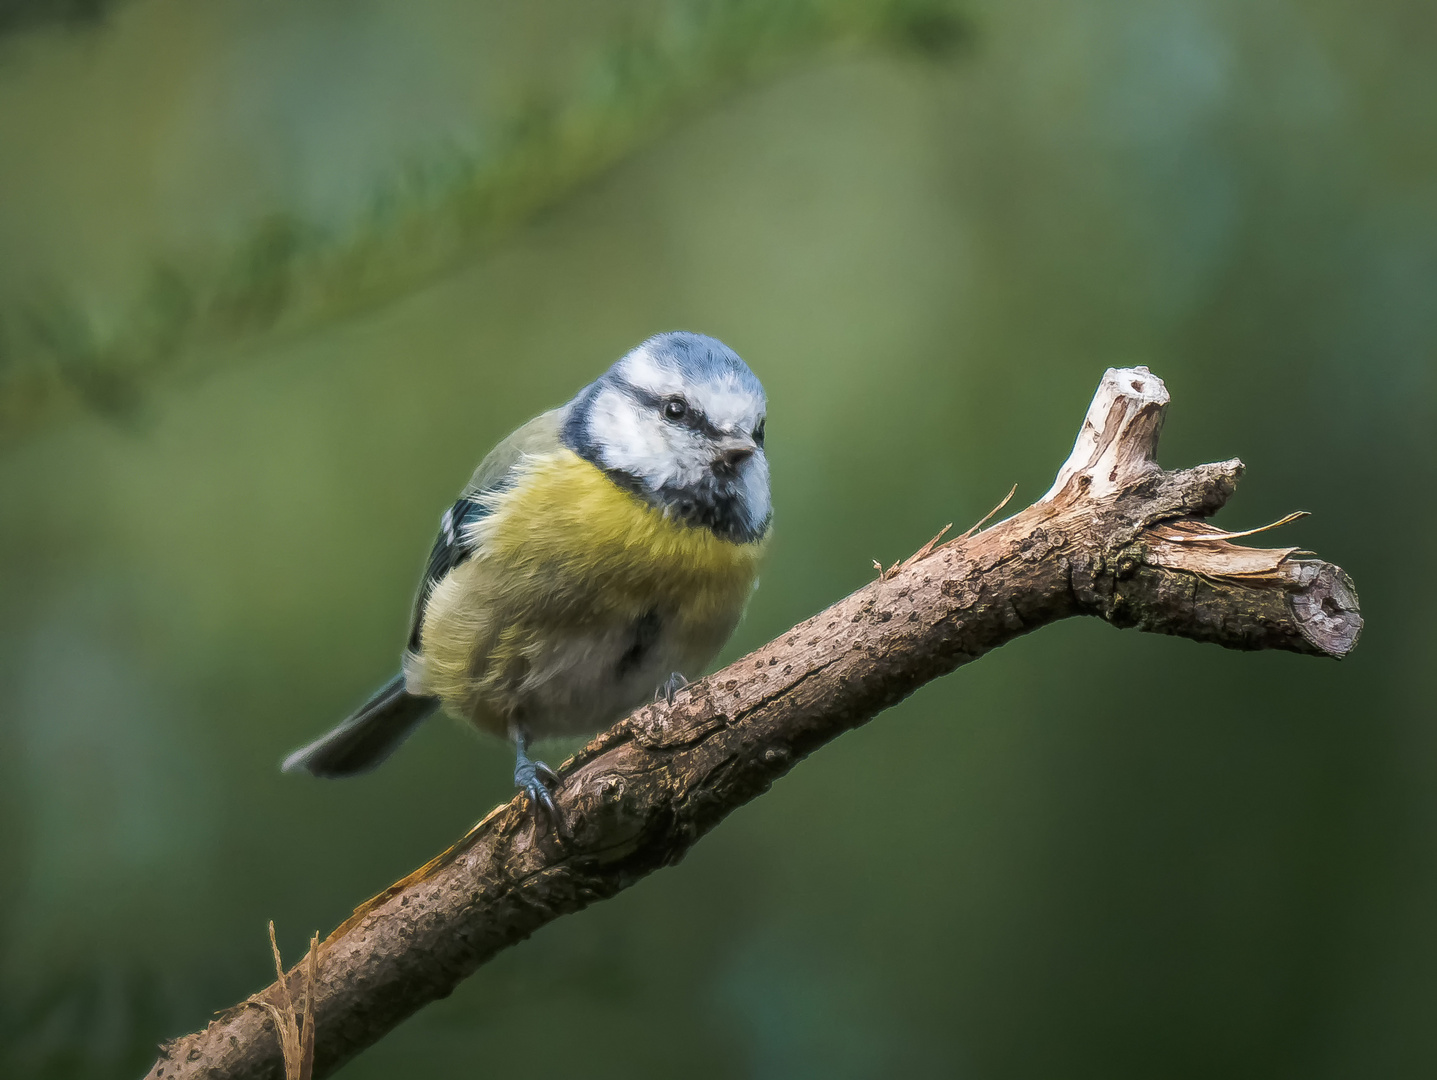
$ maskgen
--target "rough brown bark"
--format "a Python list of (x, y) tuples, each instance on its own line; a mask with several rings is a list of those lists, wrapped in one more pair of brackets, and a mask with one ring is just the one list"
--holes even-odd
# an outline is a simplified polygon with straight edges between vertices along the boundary
[[(1226, 503), (1243, 468), (1237, 460), (1166, 473), (1153, 460), (1168, 399), (1163, 383), (1143, 368), (1107, 371), (1073, 449), (1050, 492), (1028, 509), (982, 532), (927, 546), (855, 593), (732, 665), (679, 693), (673, 705), (647, 705), (599, 736), (562, 767), (558, 793), (565, 836), (540, 828), (520, 798), (492, 812), (452, 848), (360, 908), (321, 944), (314, 1008), (315, 1077), (327, 1075), (429, 1001), (444, 996), (489, 958), (552, 920), (619, 892), (653, 870), (673, 863), (729, 812), (761, 793), (809, 752), (901, 699), (922, 684), (1044, 624), (1073, 615), (1095, 615), (1112, 623), (1244, 649), (1281, 649), (1340, 658), (1354, 647), (1361, 627), (1356, 594), (1343, 570), (1295, 551), (1245, 548), (1202, 520)], [(280, 1047), (264, 1010), (236, 1006), (198, 1032), (167, 1044), (148, 1076), (274, 1080), (285, 1075)], [(289, 996), (300, 999), (304, 960), (287, 974)], [(278, 982), (255, 996), (271, 1003), (284, 997)]]

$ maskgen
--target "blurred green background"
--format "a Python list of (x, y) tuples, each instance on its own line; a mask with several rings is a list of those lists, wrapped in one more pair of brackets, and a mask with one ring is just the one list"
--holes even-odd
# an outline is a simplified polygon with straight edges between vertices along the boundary
[(785, 1077), (1427, 1077), (1437, 1071), (1437, 727), (1434, 723), (1432, 537), (1437, 531), (1437, 18), (1411, 0), (974, 0), (958, 10), (914, 0), (631, 0), (30, 3), (0, 8), (0, 922), (0, 1074), (51, 1078), (138, 1076), (160, 1040), (195, 1028), (269, 979), (265, 921), (273, 917), (287, 958), (509, 795), (510, 751), (450, 723), (431, 723), (382, 771), (345, 783), (279, 775), (279, 758), (339, 718), (394, 669), (414, 584), (440, 514), (488, 447), (653, 331), (701, 329), (734, 345), (767, 384), (777, 519), (772, 555), (730, 658), (835, 600), (951, 522), (975, 521), (1016, 481), (1022, 501), (1046, 490), (1105, 366), (1148, 363), (1174, 396), (1162, 456), (1171, 467), (1241, 455), (1252, 471), (1220, 524), (1248, 528), (1300, 507), (1315, 514), (1271, 539), (1310, 547), (1353, 573), (1369, 627), (1348, 662), (1233, 652), (1073, 620), (1011, 644), (822, 750), (665, 872), (508, 952), (343, 1069), (344, 1080), (398, 1076)]

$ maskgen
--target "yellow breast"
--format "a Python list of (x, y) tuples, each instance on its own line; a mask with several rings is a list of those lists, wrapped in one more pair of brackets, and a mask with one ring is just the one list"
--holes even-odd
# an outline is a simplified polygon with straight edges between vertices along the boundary
[(551, 669), (561, 641), (616, 634), (649, 612), (661, 612), (667, 633), (677, 634), (693, 666), (705, 665), (728, 638), (752, 591), (763, 543), (736, 544), (716, 537), (709, 529), (679, 524), (613, 482), (595, 466), (566, 449), (524, 459), (512, 484), (489, 499), (491, 511), (478, 525), (478, 552), (436, 588), (427, 607), (422, 636), (427, 686), (452, 709), (486, 726), (498, 726), (499, 713), (518, 706), (539, 672)]
[(763, 543), (737, 544), (721, 539), (708, 529), (676, 523), (635, 495), (619, 487), (595, 466), (567, 450), (526, 460), (514, 485), (493, 500), (493, 513), (479, 526), (483, 557), (527, 576), (533, 574), (569, 584), (583, 583), (576, 605), (663, 605), (697, 621), (728, 613), (745, 602), (752, 587)]

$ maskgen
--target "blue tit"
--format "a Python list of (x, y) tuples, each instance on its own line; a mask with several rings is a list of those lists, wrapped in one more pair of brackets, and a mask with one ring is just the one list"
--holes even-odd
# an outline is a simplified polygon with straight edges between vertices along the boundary
[(631, 351), (566, 404), (522, 425), (483, 460), (456, 503), (445, 512), (417, 595), (401, 672), (334, 730), (290, 755), (282, 767), (334, 778), (367, 771), (386, 759), (424, 718), (440, 708), (516, 745), (515, 784), (553, 817), (553, 772), (527, 755), (531, 738), (595, 732), (658, 693), (668, 694), (707, 667), (733, 632), (752, 592), (771, 517), (768, 465), (764, 449), (766, 400), (762, 385), (736, 353), (712, 337), (676, 331), (655, 336)]

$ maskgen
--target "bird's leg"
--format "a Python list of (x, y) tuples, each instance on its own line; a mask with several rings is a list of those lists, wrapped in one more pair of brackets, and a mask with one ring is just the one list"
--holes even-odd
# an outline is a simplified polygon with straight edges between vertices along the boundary
[(529, 759), (527, 752), (531, 737), (523, 726), (511, 725), (510, 734), (516, 746), (516, 762), (514, 774), (515, 786), (526, 794), (532, 807), (537, 811), (541, 809), (555, 825), (559, 824), (559, 815), (550, 790), (559, 784), (559, 777), (546, 763)]
[(655, 690), (654, 701), (664, 700), (668, 705), (672, 705), (677, 691), (689, 685), (689, 681), (681, 672), (674, 672)]

